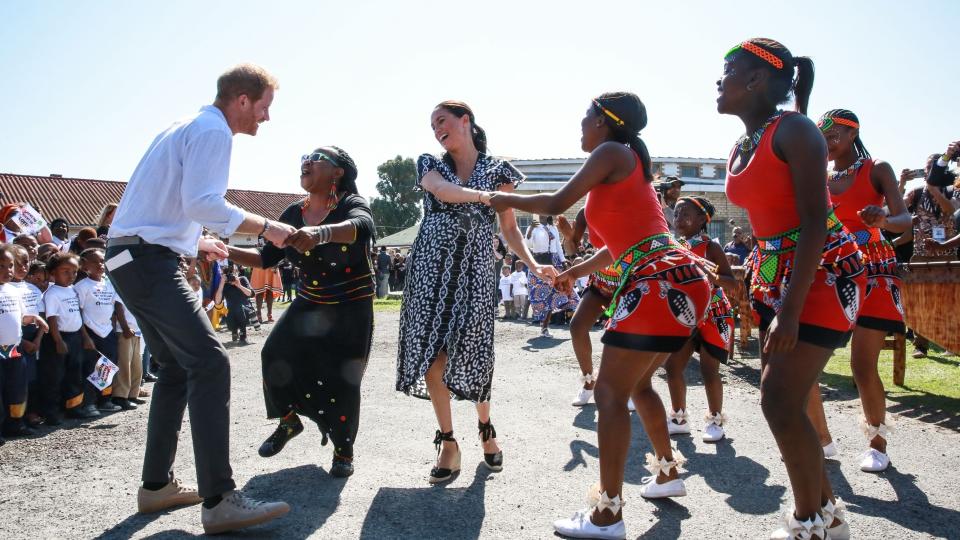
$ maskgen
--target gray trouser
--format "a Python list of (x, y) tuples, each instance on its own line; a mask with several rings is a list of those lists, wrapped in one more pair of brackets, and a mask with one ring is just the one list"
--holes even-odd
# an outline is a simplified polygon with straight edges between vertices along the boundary
[(179, 270), (177, 255), (163, 246), (143, 244), (139, 245), (109, 246), (106, 255), (108, 266), (114, 257), (128, 250), (134, 259), (108, 271), (111, 282), (140, 325), (143, 336), (159, 367), (158, 380), (152, 393), (142, 477), (144, 482), (167, 482), (171, 478), (184, 411), (189, 406), (199, 492), (200, 497), (211, 497), (235, 489), (229, 458), (229, 434), (230, 368), (227, 352), (216, 336), (208, 318), (196, 296)]
[(385, 297), (389, 294), (390, 290), (389, 283), (389, 273), (383, 273), (377, 275), (376, 292), (377, 298), (381, 299)]

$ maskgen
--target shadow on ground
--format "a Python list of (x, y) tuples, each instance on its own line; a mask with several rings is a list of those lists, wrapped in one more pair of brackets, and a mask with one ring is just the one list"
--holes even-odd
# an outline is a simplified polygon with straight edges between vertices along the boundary
[[(853, 513), (886, 519), (908, 530), (940, 538), (955, 538), (957, 533), (956, 524), (960, 522), (960, 512), (953, 509), (932, 505), (928, 497), (916, 484), (915, 475), (900, 473), (893, 464), (884, 472), (877, 474), (878, 481), (888, 481), (897, 496), (892, 500), (882, 500), (854, 493), (838, 464), (827, 460), (829, 476), (833, 484), (835, 494), (844, 500)], [(929, 519), (933, 515), (937, 515), (937, 519)]]
[[(297, 520), (285, 516), (267, 524), (229, 533), (232, 538), (261, 538), (265, 536), (280, 538), (306, 538), (321, 528), (339, 505), (340, 495), (346, 480), (329, 476), (323, 469), (314, 465), (306, 465), (252, 477), (241, 490), (253, 499), (272, 501), (283, 500), (291, 506), (291, 514), (297, 513)], [(199, 524), (201, 510), (198, 506), (187, 508), (179, 508), (152, 514), (135, 514), (99, 535), (97, 539), (130, 538), (167, 513), (181, 510), (194, 513)], [(152, 539), (171, 539), (197, 536), (187, 531), (178, 529), (157, 532), (146, 537)]]
[(365, 517), (360, 535), (361, 539), (401, 538), (472, 539), (479, 538), (485, 515), (485, 505), (484, 501), (485, 483), (491, 473), (483, 464), (477, 464), (472, 482), (466, 487), (448, 487), (443, 484), (430, 487), (414, 488), (379, 488)]

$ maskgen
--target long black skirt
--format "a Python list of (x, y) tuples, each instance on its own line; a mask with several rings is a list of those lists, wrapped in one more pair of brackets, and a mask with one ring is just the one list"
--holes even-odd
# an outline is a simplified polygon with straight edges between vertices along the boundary
[(370, 353), (373, 327), (373, 305), (372, 298), (337, 304), (316, 304), (298, 297), (276, 323), (262, 350), (262, 364), (266, 410), (269, 418), (280, 418), (292, 411), (312, 419), (333, 443), (338, 455), (351, 458), (359, 424), (360, 386)]

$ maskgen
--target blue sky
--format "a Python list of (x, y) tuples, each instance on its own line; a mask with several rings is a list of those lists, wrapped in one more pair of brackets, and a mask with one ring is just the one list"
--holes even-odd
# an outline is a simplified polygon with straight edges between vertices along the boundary
[(579, 122), (592, 96), (611, 90), (632, 90), (646, 102), (650, 121), (642, 136), (655, 156), (725, 157), (743, 128), (737, 119), (715, 113), (715, 85), (726, 49), (745, 38), (762, 35), (782, 41), (794, 54), (812, 56), (818, 71), (809, 112), (813, 117), (836, 106), (852, 109), (861, 117), (863, 141), (874, 156), (891, 162), (895, 169), (921, 167), (926, 156), (960, 136), (957, 125), (958, 59), (953, 41), (960, 16), (960, 2), (700, 2), (515, 1), (458, 2), (394, 1), (310, 2), (181, 1), (147, 2), (95, 1), (5, 1), (0, 4), (0, 63), (6, 72), (0, 92), (5, 117), (0, 126), (0, 172), (126, 180), (154, 136), (172, 121), (212, 101), (216, 77), (226, 68), (244, 60), (264, 65), (281, 80), (269, 121), (256, 137), (235, 137), (231, 187), (299, 192), (299, 156), (317, 146), (335, 144), (349, 151), (360, 166), (360, 192), (375, 196), (376, 166), (390, 157), (440, 151), (428, 125), (433, 105), (451, 97), (470, 103), (488, 134), (491, 152), (518, 158), (579, 157)]

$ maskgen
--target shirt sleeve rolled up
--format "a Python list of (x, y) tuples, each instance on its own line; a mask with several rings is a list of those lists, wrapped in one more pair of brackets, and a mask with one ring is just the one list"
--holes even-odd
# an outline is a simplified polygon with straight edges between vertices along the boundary
[(226, 201), (225, 196), (228, 184), (232, 137), (225, 132), (214, 130), (204, 130), (189, 138), (185, 146), (182, 168), (181, 194), (184, 213), (191, 219), (213, 231), (226, 236), (231, 236), (243, 222), (245, 215), (244, 211)]

